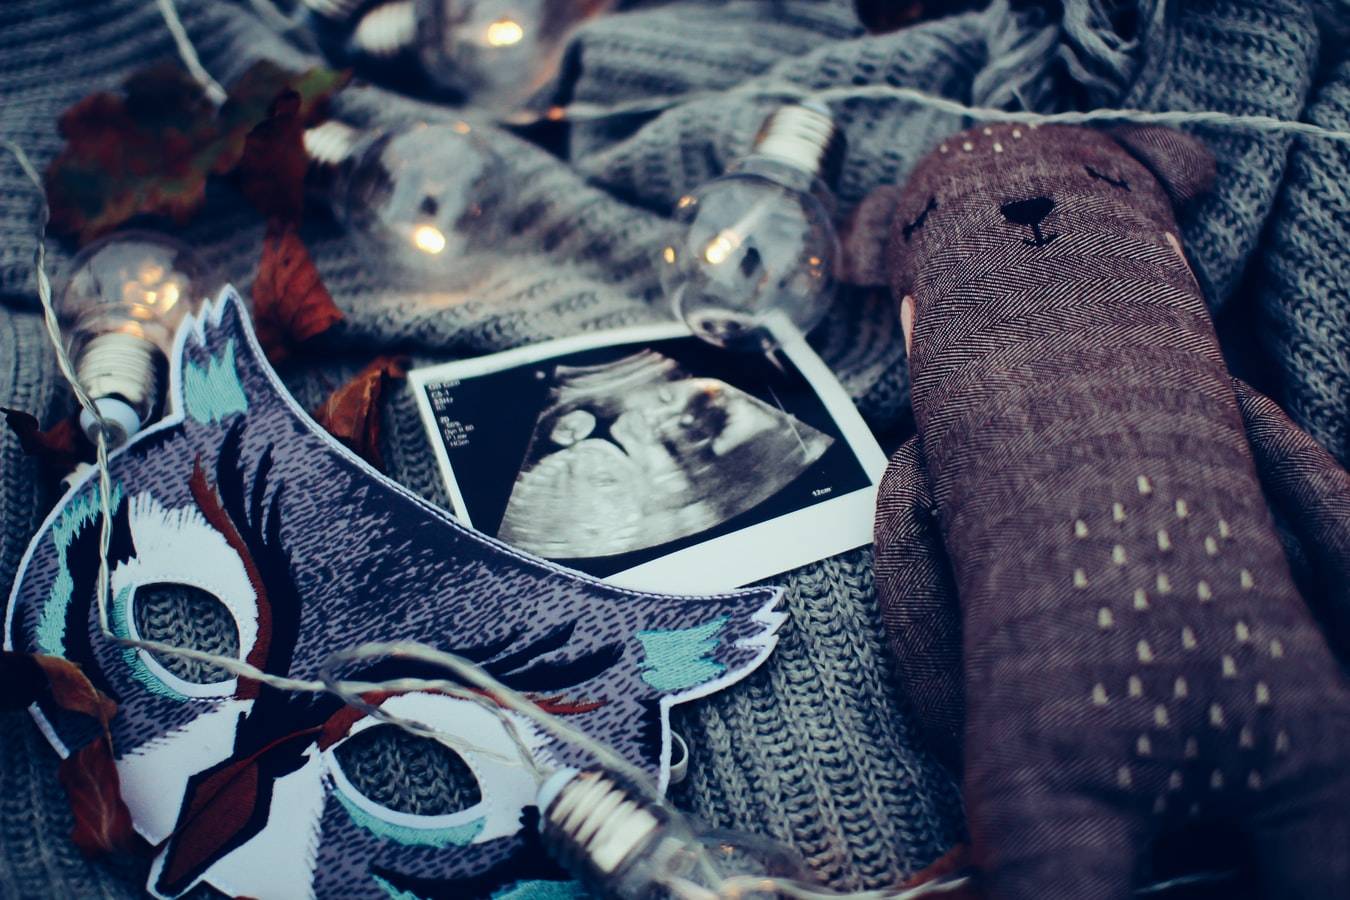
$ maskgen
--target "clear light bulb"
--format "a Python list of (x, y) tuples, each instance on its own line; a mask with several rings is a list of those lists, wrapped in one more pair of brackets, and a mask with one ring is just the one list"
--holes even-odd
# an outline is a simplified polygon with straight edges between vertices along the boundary
[[(684, 819), (642, 797), (642, 793), (606, 771), (558, 769), (539, 789), (538, 803), (543, 841), (560, 863), (602, 897), (638, 900), (653, 898), (686, 898), (694, 900), (726, 896), (721, 890), (731, 878), (771, 878), (809, 884), (804, 865), (786, 848), (757, 836), (722, 830), (695, 832)], [(771, 883), (752, 884), (737, 886), (732, 895), (743, 900), (773, 900), (781, 895)]]
[(415, 123), (365, 132), (332, 120), (305, 132), (305, 146), (313, 160), (335, 170), (327, 193), (335, 215), (370, 250), (369, 257), (376, 265), (388, 265), (443, 289), (467, 273), (462, 270), (462, 254), (473, 244), (490, 244), (486, 214), (506, 192), (503, 162), (467, 123)]
[(785, 319), (806, 334), (824, 317), (834, 294), (838, 239), (831, 220), (833, 199), (819, 176), (835, 143), (836, 131), (828, 109), (813, 102), (784, 106), (767, 118), (749, 154), (723, 175), (678, 200), (673, 217), (682, 228), (682, 235), (662, 249), (661, 284), (675, 312), (700, 337), (719, 346), (760, 351), (772, 350), (776, 343), (767, 327), (774, 320)]
[[(142, 231), (122, 231), (91, 244), (75, 258), (69, 278), (55, 305), (66, 335), (66, 349), (74, 363), (78, 378), (109, 426), (105, 436), (111, 449), (120, 446), (149, 422), (159, 408), (168, 359), (179, 325), (189, 313), (197, 313), (212, 288), (205, 266), (188, 246), (165, 235)], [(81, 413), (79, 424), (92, 441), (96, 435), (98, 421), (86, 411)]]
[(472, 101), (476, 106), (501, 111), (514, 110), (546, 84), (556, 71), (565, 39), (575, 25), (611, 5), (611, 0), (395, 0), (370, 10), (356, 25), (351, 41), (360, 50), (375, 57), (392, 56), (414, 46), (422, 70), (439, 87)]

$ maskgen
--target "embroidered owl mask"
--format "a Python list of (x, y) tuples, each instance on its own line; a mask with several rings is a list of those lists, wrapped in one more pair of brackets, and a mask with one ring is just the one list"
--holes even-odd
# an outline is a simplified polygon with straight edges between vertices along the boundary
[[(751, 590), (703, 598), (654, 595), (615, 588), (520, 553), (470, 530), (376, 472), (328, 436), (295, 404), (261, 354), (238, 294), (229, 289), (197, 319), (184, 324), (171, 365), (167, 416), (114, 455), (110, 626), (117, 634), (230, 655), (274, 674), (312, 680), (330, 653), (369, 640), (415, 640), (465, 656), (651, 774), (664, 790), (670, 771), (669, 707), (731, 684), (761, 664), (776, 643), (776, 591)], [(368, 697), (385, 711), (437, 729), (455, 745), (409, 736), (326, 695), (284, 692), (205, 665), (125, 647), (102, 636), (95, 597), (99, 516), (96, 478), (85, 477), (53, 510), (26, 551), (5, 615), (6, 647), (70, 658), (120, 706), (111, 731), (122, 792), (138, 831), (158, 849), (148, 887), (158, 897), (176, 897), (203, 881), (235, 897), (476, 898), (535, 880), (561, 879), (537, 841), (534, 777), (499, 717), (480, 705), (443, 694), (416, 692)], [(92, 721), (45, 705), (33, 713), (54, 747), (64, 755), (95, 737)], [(585, 754), (518, 717), (514, 723), (539, 764), (586, 765)], [(445, 674), (388, 657), (338, 673), (368, 681)]]

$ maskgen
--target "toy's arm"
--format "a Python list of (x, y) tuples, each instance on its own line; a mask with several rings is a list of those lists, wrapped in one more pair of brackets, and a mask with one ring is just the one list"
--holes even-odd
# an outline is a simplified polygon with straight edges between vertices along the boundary
[(907, 442), (893, 455), (879, 489), (875, 528), (875, 578), (883, 622), (898, 662), (902, 687), (936, 756), (955, 773), (960, 771), (964, 708), (959, 607), (949, 566), (938, 530), (921, 444), (916, 436)]
[(1294, 530), (1308, 558), (1309, 568), (1305, 594), (1314, 615), (1320, 620), (1329, 645), (1344, 666), (1350, 667), (1350, 476), (1324, 448), (1292, 422), (1275, 402), (1236, 378), (1234, 387), (1257, 468), (1269, 501), (1279, 507)]

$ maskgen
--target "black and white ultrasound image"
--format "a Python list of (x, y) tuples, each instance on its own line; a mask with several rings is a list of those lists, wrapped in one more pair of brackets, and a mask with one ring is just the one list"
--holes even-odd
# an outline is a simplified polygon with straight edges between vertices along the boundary
[(514, 546), (602, 578), (674, 551), (869, 486), (867, 475), (814, 389), (789, 360), (730, 354), (688, 336), (638, 345), (623, 345), (587, 350), (453, 382), (427, 384), (427, 394), (472, 525)]

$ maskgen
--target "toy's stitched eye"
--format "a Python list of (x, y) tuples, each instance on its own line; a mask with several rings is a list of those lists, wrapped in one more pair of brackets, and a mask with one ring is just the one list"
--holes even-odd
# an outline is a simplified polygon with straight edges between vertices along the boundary
[(1124, 178), (1117, 179), (1100, 172), (1090, 166), (1085, 165), (1085, 170), (1092, 178), (1103, 181), (1113, 186), (1129, 192), (1131, 191), (1129, 184)]
[(930, 197), (927, 204), (924, 209), (917, 217), (917, 218), (903, 228), (902, 232), (904, 240), (908, 242), (912, 236), (913, 232), (923, 227), (929, 214), (937, 209), (938, 207), (935, 197)]

